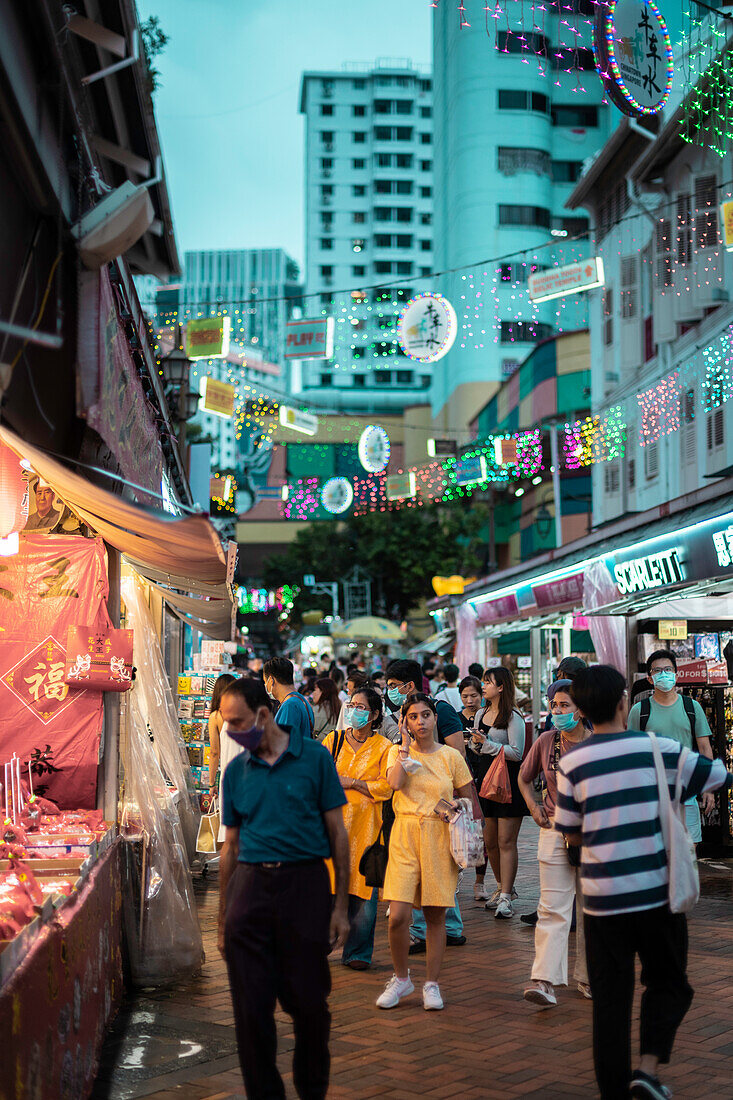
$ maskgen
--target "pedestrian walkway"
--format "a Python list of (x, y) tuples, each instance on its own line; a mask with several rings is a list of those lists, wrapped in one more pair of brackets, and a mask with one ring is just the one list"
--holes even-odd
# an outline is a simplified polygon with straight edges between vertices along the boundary
[[(498, 922), (472, 899), (473, 872), (466, 872), (460, 889), (468, 944), (447, 950), (441, 985), (447, 1008), (441, 1013), (424, 1013), (419, 990), (395, 1011), (383, 1012), (373, 1004), (391, 973), (384, 910), (380, 907), (374, 967), (361, 974), (333, 964), (332, 1097), (356, 1100), (386, 1096), (399, 1100), (417, 1097), (498, 1100), (558, 1100), (596, 1096), (591, 1057), (591, 1005), (572, 989), (559, 991), (560, 1008), (542, 1012), (520, 998), (529, 975), (533, 953), (533, 930), (518, 920)], [(139, 995), (127, 1002), (107, 1043), (93, 1100), (174, 1100), (241, 1100), (245, 1096), (237, 1061), (225, 968), (216, 948), (217, 878), (212, 876), (195, 884), (207, 958), (202, 974), (184, 987)], [(733, 866), (713, 863), (702, 868), (703, 898), (690, 923), (690, 979), (697, 995), (679, 1034), (673, 1066), (664, 1076), (678, 1100), (733, 1095), (733, 924), (730, 919), (733, 890)], [(526, 820), (520, 833), (519, 912), (531, 912), (537, 900), (536, 826)], [(295, 1097), (290, 1070), (293, 1037), (289, 1019), (278, 1013), (280, 1066), (289, 1096)], [(424, 973), (424, 956), (414, 958), (413, 975), (421, 983)]]

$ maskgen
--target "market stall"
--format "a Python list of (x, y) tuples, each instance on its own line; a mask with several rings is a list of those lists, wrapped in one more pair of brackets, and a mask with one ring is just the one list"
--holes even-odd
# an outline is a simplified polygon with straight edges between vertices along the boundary
[[(135, 879), (136, 937), (141, 973), (159, 982), (201, 962), (200, 934), (192, 900), (186, 834), (195, 834), (198, 810), (161, 653), (144, 598), (145, 585), (201, 601), (177, 609), (205, 630), (231, 620), (224, 555), (211, 525), (202, 517), (179, 518), (136, 505), (97, 487), (0, 426), (0, 456), (3, 526), (0, 532), (0, 802), (4, 820), (0, 843), (0, 1016), (10, 1036), (12, 1057), (0, 1060), (0, 1095), (17, 1095), (20, 1085), (35, 1097), (63, 1094), (84, 1097), (90, 1091), (105, 1025), (117, 1007), (122, 990), (122, 898), (129, 909)], [(127, 561), (126, 627), (120, 630), (120, 562)], [(215, 591), (203, 597), (192, 591), (191, 573)], [(123, 805), (124, 829), (118, 830), (118, 806)], [(133, 635), (138, 678), (133, 685)], [(120, 769), (121, 712), (124, 766)], [(165, 801), (171, 785), (179, 798)], [(131, 859), (135, 844), (146, 854)]]

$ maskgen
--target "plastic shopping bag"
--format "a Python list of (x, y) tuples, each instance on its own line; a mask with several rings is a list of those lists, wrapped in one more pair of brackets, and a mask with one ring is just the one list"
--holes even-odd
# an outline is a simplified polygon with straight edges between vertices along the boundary
[(497, 755), (485, 777), (480, 790), (480, 796), (489, 800), (504, 803), (511, 803), (512, 795), (510, 780), (503, 747)]
[(471, 799), (462, 798), (455, 800), (459, 808), (459, 812), (449, 826), (451, 851), (452, 856), (457, 865), (462, 869), (479, 866), (484, 863), (485, 859), (483, 831), (480, 823), (474, 819)]

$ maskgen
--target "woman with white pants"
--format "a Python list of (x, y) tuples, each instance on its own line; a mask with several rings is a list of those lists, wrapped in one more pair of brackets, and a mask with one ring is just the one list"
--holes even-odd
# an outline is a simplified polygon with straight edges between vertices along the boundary
[[(540, 827), (538, 854), (540, 873), (540, 897), (535, 935), (535, 958), (531, 975), (532, 983), (524, 992), (524, 999), (545, 1008), (557, 1006), (555, 987), (568, 985), (568, 939), (572, 920), (573, 904), (577, 898), (577, 931), (574, 976), (579, 992), (590, 999), (585, 953), (579, 859), (579, 850), (569, 849), (562, 835), (552, 827), (557, 796), (556, 771), (560, 757), (591, 735), (583, 723), (568, 692), (570, 680), (560, 680), (552, 684), (548, 690), (553, 727), (536, 740), (521, 767), (518, 780), (520, 789), (534, 820)], [(546, 786), (543, 802), (537, 802), (532, 784), (540, 773), (544, 774)]]

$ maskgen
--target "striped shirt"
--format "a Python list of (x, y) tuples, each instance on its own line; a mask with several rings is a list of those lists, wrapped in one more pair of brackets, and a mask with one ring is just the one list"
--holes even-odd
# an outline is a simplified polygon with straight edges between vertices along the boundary
[[(627, 731), (611, 734), (595, 734), (562, 756), (557, 772), (558, 799), (553, 824), (562, 833), (582, 833), (581, 872), (585, 913), (596, 916), (612, 915), (663, 906), (668, 902), (668, 868), (660, 820), (656, 773), (651, 745), (646, 733)], [(722, 761), (714, 761), (689, 752), (682, 769), (682, 800), (733, 782)], [(683, 746), (666, 738), (658, 738), (670, 789), (670, 797), (674, 799), (678, 762)]]

